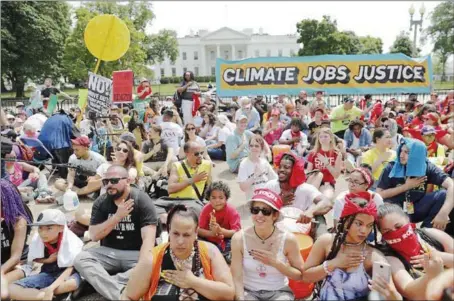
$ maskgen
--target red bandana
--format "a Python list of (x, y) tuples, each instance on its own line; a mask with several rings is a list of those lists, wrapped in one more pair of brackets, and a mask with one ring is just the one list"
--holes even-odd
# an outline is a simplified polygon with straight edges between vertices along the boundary
[[(342, 211), (341, 218), (352, 215), (356, 214), (361, 213), (373, 216), (375, 220), (377, 217), (377, 210), (375, 202), (372, 199), (372, 194), (366, 191), (362, 192), (350, 193), (345, 196), (345, 203), (344, 207)], [(364, 199), (368, 201), (367, 205), (365, 207), (361, 207), (352, 201), (355, 198), (359, 198)]]
[(47, 249), (49, 253), (49, 255), (53, 255), (51, 254), (58, 252), (59, 249), (62, 241), (63, 235), (63, 234), (61, 231), (58, 235), (58, 237), (57, 248), (55, 248), (49, 243), (44, 243), (44, 244)]
[(361, 173), (363, 177), (368, 185), (367, 189), (368, 189), (372, 186), (374, 182), (373, 178), (363, 169), (365, 168), (356, 168), (351, 172), (357, 172)]
[(304, 160), (303, 160), (299, 158), (294, 154), (290, 152), (284, 152), (286, 153), (282, 153), (276, 157), (276, 165), (279, 166), (282, 158), (285, 155), (289, 155), (293, 157), (295, 161), (295, 163), (293, 166), (289, 181), (289, 184), (291, 188), (295, 188), (297, 187), (306, 181), (306, 177), (304, 169)]
[(391, 249), (392, 249), (401, 255), (409, 262), (410, 262), (412, 256), (421, 255), (422, 246), (419, 242), (418, 237), (415, 231), (416, 225), (411, 223), (409, 223), (396, 230), (385, 233), (382, 236)]

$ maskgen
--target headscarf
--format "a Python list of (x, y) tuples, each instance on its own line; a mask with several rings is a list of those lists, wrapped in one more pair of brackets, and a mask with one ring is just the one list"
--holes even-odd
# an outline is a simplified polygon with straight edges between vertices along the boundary
[(354, 172), (358, 172), (361, 173), (366, 182), (368, 186), (367, 189), (368, 189), (373, 185), (374, 181), (370, 174), (363, 168), (356, 168), (350, 173)]
[[(372, 199), (372, 194), (366, 191), (362, 192), (350, 193), (345, 196), (345, 203), (340, 217), (343, 218), (352, 215), (361, 213), (373, 216), (377, 220), (377, 208), (375, 203)], [(367, 203), (363, 208), (351, 200), (356, 198), (366, 199)]]
[(305, 160), (301, 159), (291, 152), (280, 153), (276, 158), (276, 165), (279, 166), (282, 159), (285, 155), (286, 155), (290, 156), (294, 158), (295, 162), (292, 168), (292, 170), (289, 181), (289, 184), (291, 188), (295, 188), (297, 187), (306, 181), (306, 177), (304, 169), (304, 161)]
[[(401, 143), (397, 150), (397, 154), (394, 165), (389, 175), (390, 178), (421, 177), (426, 175), (427, 167), (427, 149), (424, 143), (418, 140), (410, 138), (402, 138)], [(402, 147), (405, 143), (409, 150), (408, 160), (405, 166), (400, 163), (400, 154)]]

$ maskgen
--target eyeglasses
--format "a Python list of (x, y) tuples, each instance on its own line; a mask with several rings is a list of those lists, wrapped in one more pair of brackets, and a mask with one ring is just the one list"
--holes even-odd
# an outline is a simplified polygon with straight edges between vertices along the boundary
[(258, 144), (252, 144), (248, 146), (251, 148), (260, 148), (262, 147)]
[(367, 183), (365, 182), (359, 183), (350, 178), (346, 178), (346, 181), (357, 186), (363, 185)]
[(194, 127), (189, 128), (185, 129), (188, 131), (193, 131), (194, 130), (195, 132), (196, 128)]
[(116, 178), (102, 179), (102, 183), (105, 187), (106, 186), (110, 183), (109, 182), (114, 185), (119, 183), (120, 180), (127, 179), (126, 177), (121, 177), (123, 178)]
[(279, 115), (271, 115), (271, 117), (279, 117)]
[(117, 152), (121, 152), (125, 153), (125, 154), (129, 152), (129, 150), (125, 148), (117, 147), (116, 150)]
[(199, 157), (197, 156), (202, 156), (203, 154), (203, 152), (196, 152), (195, 151), (194, 156)]
[(251, 214), (256, 215), (260, 213), (258, 212), (263, 212), (261, 213), (265, 216), (270, 216), (273, 212), (273, 210), (271, 209), (256, 207), (251, 207), (250, 210)]

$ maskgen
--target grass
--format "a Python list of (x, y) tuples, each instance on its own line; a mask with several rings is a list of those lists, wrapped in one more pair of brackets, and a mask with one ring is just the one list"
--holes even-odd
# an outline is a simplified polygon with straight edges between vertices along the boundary
[[(177, 84), (162, 84), (160, 85), (152, 85), (152, 89), (153, 93), (158, 93), (161, 95), (172, 95), (175, 93), (176, 89), (179, 85)], [(454, 89), (454, 82), (437, 82), (437, 80), (434, 84), (435, 89)], [(7, 92), (5, 93), (1, 93), (1, 98), (15, 98), (15, 92)], [(65, 89), (64, 92), (70, 95), (78, 95), (78, 89)], [(199, 83), (202, 91), (208, 90), (208, 83)], [(26, 92), (24, 97), (30, 97), (30, 92)]]

